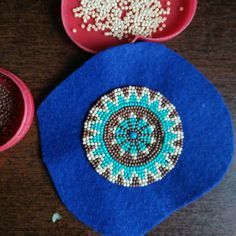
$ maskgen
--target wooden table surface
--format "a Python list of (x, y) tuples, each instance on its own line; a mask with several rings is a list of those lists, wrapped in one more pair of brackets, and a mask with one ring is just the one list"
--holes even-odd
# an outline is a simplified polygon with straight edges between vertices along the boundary
[[(0, 0), (0, 66), (12, 71), (22, 78), (28, 85), (32, 91), (37, 107), (45, 96), (70, 74), (92, 56), (75, 46), (65, 33), (60, 18), (60, 0)], [(62, 204), (57, 195), (41, 159), (36, 119), (31, 129), (23, 141), (8, 151), (0, 154), (0, 235), (98, 235), (75, 219)], [(208, 77), (215, 85), (222, 94), (231, 112), (235, 125), (236, 119), (236, 0), (199, 0), (198, 11), (190, 27), (179, 36), (166, 44), (186, 58)], [(214, 190), (196, 202), (175, 213), (154, 229), (149, 235), (171, 236), (200, 235), (232, 236), (236, 234), (236, 167), (235, 160), (222, 183)], [(58, 212), (63, 216), (62, 220), (54, 224), (51, 221), (51, 217), (54, 212)]]

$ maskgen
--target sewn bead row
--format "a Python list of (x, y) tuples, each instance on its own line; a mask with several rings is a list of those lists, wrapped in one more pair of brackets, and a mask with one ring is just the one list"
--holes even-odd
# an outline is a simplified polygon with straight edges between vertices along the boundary
[[(145, 186), (164, 177), (169, 171), (173, 169), (182, 150), (184, 136), (182, 129), (181, 121), (175, 108), (166, 98), (159, 93), (144, 87), (140, 87), (128, 86), (130, 87), (119, 88), (101, 97), (91, 109), (84, 124), (83, 142), (88, 158), (98, 173), (114, 183), (120, 184), (127, 187)], [(132, 138), (129, 134), (133, 132), (136, 134)], [(138, 176), (142, 172), (142, 177)], [(172, 126), (169, 125), (172, 121)], [(164, 165), (159, 163), (165, 163)]]

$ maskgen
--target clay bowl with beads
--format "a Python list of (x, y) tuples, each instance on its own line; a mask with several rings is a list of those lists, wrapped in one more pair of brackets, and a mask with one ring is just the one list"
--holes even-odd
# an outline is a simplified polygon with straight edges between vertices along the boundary
[(8, 71), (4, 69), (0, 68), (0, 153), (10, 148), (19, 142), (25, 136), (31, 125), (33, 120), (34, 114), (34, 104), (32, 96), (30, 91), (23, 81), (15, 75)]
[(185, 30), (192, 20), (195, 14), (197, 6), (197, 0), (139, 0), (140, 1), (132, 0), (95, 0), (91, 1), (87, 0), (62, 0), (61, 11), (62, 21), (66, 32), (73, 42), (83, 49), (89, 52), (94, 53), (98, 52), (116, 45), (127, 43), (133, 43), (139, 40), (154, 42), (164, 42), (175, 37)]

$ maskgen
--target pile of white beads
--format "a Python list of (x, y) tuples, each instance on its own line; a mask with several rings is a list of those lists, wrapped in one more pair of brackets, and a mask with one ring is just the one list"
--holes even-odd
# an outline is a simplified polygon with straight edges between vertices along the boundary
[[(138, 36), (151, 37), (157, 30), (162, 31), (166, 26), (165, 22), (168, 18), (166, 16), (170, 14), (171, 8), (170, 9), (171, 1), (166, 0), (163, 7), (163, 1), (157, 0), (80, 0), (80, 6), (74, 8), (73, 11), (74, 17), (82, 18), (83, 22), (80, 27), (88, 31), (94, 30), (95, 31), (104, 31), (104, 36), (112, 36), (119, 39), (125, 38), (129, 38), (129, 36)], [(75, 33), (78, 31), (74, 28), (73, 31)]]

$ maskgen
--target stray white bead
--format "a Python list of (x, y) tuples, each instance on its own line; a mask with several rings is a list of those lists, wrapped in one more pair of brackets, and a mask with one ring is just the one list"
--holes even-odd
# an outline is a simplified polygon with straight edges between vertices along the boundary
[(62, 216), (58, 213), (57, 212), (53, 214), (52, 219), (53, 224), (54, 223), (62, 219)]

